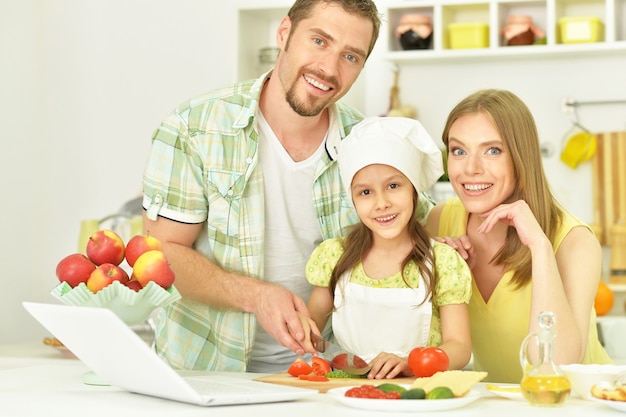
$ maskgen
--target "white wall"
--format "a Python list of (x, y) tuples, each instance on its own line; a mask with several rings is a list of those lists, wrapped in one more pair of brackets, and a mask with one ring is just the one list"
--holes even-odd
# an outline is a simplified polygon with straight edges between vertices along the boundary
[(234, 81), (234, 15), (231, 2), (215, 0), (0, 0), (0, 111), (2, 148), (0, 152), (2, 187), (0, 274), (0, 343), (40, 340), (47, 335), (22, 309), (20, 301), (54, 301), (49, 293), (58, 282), (55, 276), (56, 263), (64, 256), (76, 251), (80, 219), (100, 218), (116, 212), (125, 202), (138, 195), (141, 189), (141, 174), (153, 131), (174, 106), (190, 97)]
[[(2, 183), (0, 273), (0, 343), (36, 341), (47, 335), (21, 308), (20, 301), (54, 301), (48, 293), (57, 284), (54, 268), (62, 257), (75, 251), (80, 219), (105, 217), (140, 192), (142, 170), (153, 130), (175, 105), (190, 97), (234, 81), (236, 1), (207, 0), (0, 0), (0, 114), (1, 128), (0, 175)], [(558, 148), (570, 121), (561, 111), (561, 100), (567, 95), (579, 100), (626, 99), (626, 84), (620, 76), (626, 66), (626, 52), (606, 57), (507, 59), (490, 61), (423, 63), (402, 66), (400, 79), (401, 101), (418, 107), (418, 116), (433, 136), (438, 137), (448, 111), (460, 98), (480, 87), (510, 88), (525, 99), (537, 117), (542, 138)], [(589, 165), (571, 171), (554, 156), (545, 161), (554, 190), (567, 207), (586, 221), (592, 221)], [(375, 51), (353, 97), (366, 100), (361, 109), (371, 116), (386, 112), (394, 67), (381, 58), (383, 40)], [(626, 106), (580, 108), (581, 121), (592, 131), (619, 130), (626, 128)]]
[(31, 1), (0, 1), (0, 141), (2, 149), (0, 153), (1, 212), (0, 219), (0, 264), (2, 268), (0, 275), (0, 341), (15, 340), (32, 328), (32, 324), (23, 318), (17, 306), (19, 302), (33, 295), (40, 298), (43, 293), (40, 277), (39, 258), (45, 247), (42, 213), (41, 185), (44, 157), (38, 143), (41, 136), (41, 126), (34, 119), (39, 118), (38, 46), (36, 10), (35, 3)]

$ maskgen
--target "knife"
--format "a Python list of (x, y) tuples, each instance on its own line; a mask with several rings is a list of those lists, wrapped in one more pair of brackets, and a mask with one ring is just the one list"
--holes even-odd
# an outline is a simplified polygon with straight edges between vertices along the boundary
[(311, 332), (310, 337), (314, 347), (318, 352), (322, 353), (323, 358), (329, 362), (332, 368), (342, 370), (348, 373), (356, 375), (365, 375), (371, 368), (362, 358), (344, 349), (340, 346), (329, 341)]

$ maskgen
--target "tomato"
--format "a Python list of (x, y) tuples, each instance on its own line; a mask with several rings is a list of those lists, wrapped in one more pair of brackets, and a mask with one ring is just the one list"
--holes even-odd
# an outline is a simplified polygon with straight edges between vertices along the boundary
[(357, 386), (350, 389), (346, 391), (345, 396), (348, 397), (360, 398), (381, 399), (400, 399), (401, 393), (393, 391), (387, 393), (377, 388), (373, 385), (366, 384), (366, 385)]
[(410, 352), (408, 358), (408, 363), (409, 367), (416, 377), (429, 377), (440, 371), (447, 371), (449, 364), (449, 359), (445, 351), (436, 347), (417, 347)]
[(301, 375), (306, 375), (311, 373), (313, 369), (306, 361), (298, 357), (290, 366), (287, 372), (291, 375), (297, 377)]
[(312, 357), (312, 370), (313, 374), (319, 376), (323, 376), (327, 373), (331, 371), (331, 367), (329, 363), (325, 360), (323, 358), (317, 357)]
[(348, 353), (343, 353), (338, 355), (333, 358), (330, 365), (331, 365), (333, 369), (342, 369), (347, 367), (351, 367), (362, 368), (367, 367), (367, 363), (361, 358), (355, 355), (352, 364), (348, 364)]
[(305, 375), (300, 375), (297, 377), (301, 380), (312, 381), (322, 382), (326, 382), (330, 379), (322, 375), (311, 374), (307, 374)]

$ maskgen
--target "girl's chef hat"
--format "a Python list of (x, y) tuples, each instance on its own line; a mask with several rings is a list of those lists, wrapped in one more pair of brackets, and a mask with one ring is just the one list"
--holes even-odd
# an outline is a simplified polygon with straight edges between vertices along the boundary
[(341, 141), (337, 158), (342, 181), (347, 193), (351, 195), (351, 185), (353, 177), (360, 169), (373, 164), (383, 164), (391, 166), (402, 172), (411, 182), (417, 191), (424, 191), (430, 188), (443, 174), (442, 153), (428, 133), (419, 122), (413, 119), (401, 117), (370, 117), (364, 119), (354, 127), (349, 135)]

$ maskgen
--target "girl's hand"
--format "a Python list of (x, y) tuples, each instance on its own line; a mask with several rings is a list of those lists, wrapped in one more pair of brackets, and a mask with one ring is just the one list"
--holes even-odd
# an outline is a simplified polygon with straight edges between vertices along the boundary
[(525, 200), (519, 200), (509, 204), (502, 204), (481, 216), (485, 219), (478, 228), (478, 233), (488, 233), (495, 227), (496, 223), (501, 222), (515, 228), (518, 236), (522, 244), (529, 247), (543, 239), (547, 238)]
[(314, 320), (302, 313), (298, 312), (298, 317), (302, 326), (304, 333), (304, 339), (300, 343), (305, 352), (313, 354), (316, 357), (318, 353), (313, 344), (311, 340), (311, 332), (312, 332), (318, 335), (322, 335), (318, 328)]
[(370, 363), (371, 368), (367, 378), (372, 379), (391, 379), (401, 374), (405, 376), (411, 376), (413, 375), (409, 367), (407, 358), (403, 358), (393, 354), (384, 352), (377, 355)]

